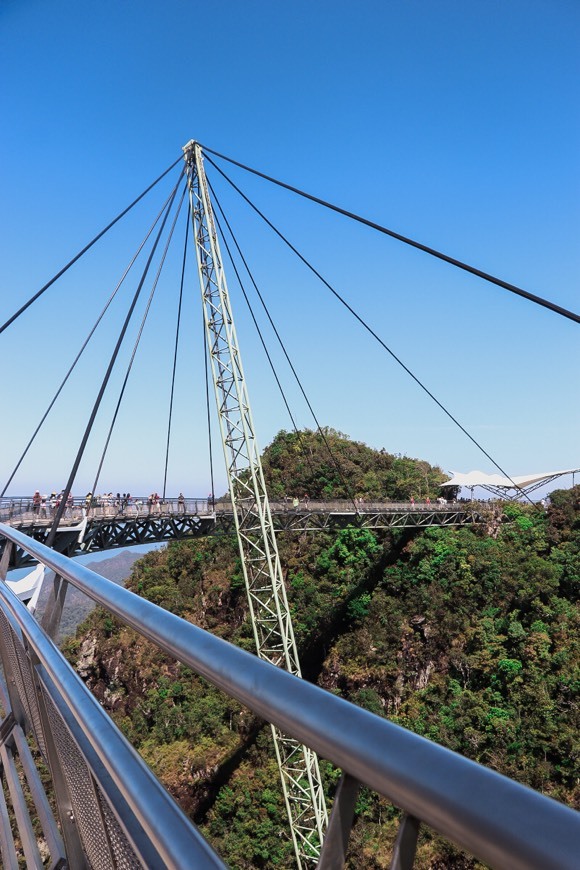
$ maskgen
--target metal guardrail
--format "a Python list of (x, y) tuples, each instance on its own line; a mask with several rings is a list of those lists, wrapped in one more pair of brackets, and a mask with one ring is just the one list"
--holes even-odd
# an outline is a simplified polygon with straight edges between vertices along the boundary
[[(73, 498), (66, 510), (62, 520), (72, 523), (78, 522), (87, 516), (91, 518), (103, 518), (122, 517), (129, 518), (164, 515), (178, 516), (183, 515), (211, 515), (232, 514), (232, 506), (228, 497), (212, 500), (207, 498), (187, 497), (180, 501), (176, 496), (152, 502), (146, 497), (133, 497), (126, 499), (96, 497), (89, 504), (85, 498)], [(468, 509), (477, 503), (437, 502), (407, 502), (334, 500), (270, 500), (271, 512), (275, 514), (285, 513), (358, 514), (414, 512), (419, 513), (443, 512), (454, 510)], [(50, 499), (43, 504), (35, 505), (30, 497), (0, 497), (0, 522), (18, 521), (50, 524), (56, 512), (56, 502), (51, 504)]]
[[(129, 518), (153, 515), (212, 514), (216, 503), (207, 498), (191, 497), (180, 500), (177, 496), (153, 502), (147, 497), (141, 496), (126, 498), (112, 498), (99, 496), (89, 500), (76, 497), (70, 500), (65, 511), (63, 521), (72, 523), (78, 522), (85, 517), (101, 518), (121, 516)], [(36, 505), (32, 497), (14, 496), (0, 498), (0, 522), (9, 522), (16, 520), (50, 524), (55, 515), (58, 499), (48, 499)]]
[[(391, 867), (401, 870), (412, 866), (419, 824), (425, 823), (490, 866), (510, 870), (576, 870), (580, 851), (580, 815), (567, 807), (364, 710), (243, 651), (105, 579), (13, 529), (0, 524), (0, 534), (27, 551), (139, 633), (235, 699), (343, 770), (318, 870), (342, 866), (358, 784), (363, 784), (383, 795), (404, 812)], [(160, 793), (157, 781), (143, 770), (137, 756), (110, 722), (104, 724), (104, 713), (28, 613), (4, 584), (0, 584), (0, 614), (12, 633), (29, 656), (30, 684), (42, 683), (41, 700), (62, 712), (60, 721), (69, 721), (69, 737), (94, 784), (134, 852), (156, 848), (168, 868), (216, 866), (218, 860), (210, 849), (198, 862), (188, 848), (202, 849), (198, 833)], [(53, 730), (38, 726), (33, 712), (20, 717), (31, 727), (42, 750), (49, 751)], [(25, 710), (31, 707), (29, 686), (23, 685), (16, 700)], [(10, 729), (5, 720), (0, 727), (0, 737)], [(178, 821), (177, 829), (167, 820), (173, 813)], [(65, 829), (72, 824), (64, 807)], [(106, 825), (102, 825), (101, 836), (110, 838)], [(82, 800), (72, 813), (83, 813)], [(3, 661), (14, 669), (10, 656)], [(129, 821), (121, 815), (129, 808)]]
[[(236, 535), (236, 524), (230, 500), (225, 497), (216, 501), (201, 498), (167, 499), (154, 503), (137, 497), (128, 501), (98, 499), (87, 508), (86, 500), (76, 499), (60, 520), (54, 548), (70, 557), (107, 550), (213, 535)], [(337, 532), (350, 526), (372, 530), (425, 528), (431, 526), (459, 526), (481, 522), (490, 513), (471, 503), (413, 503), (333, 501), (286, 500), (271, 503), (273, 525), (277, 533), (301, 533)], [(0, 519), (43, 544), (48, 540), (56, 508), (32, 506), (29, 499), (0, 499)], [(19, 568), (35, 561), (23, 550), (14, 547), (9, 568)], [(4, 544), (0, 539), (0, 559)]]

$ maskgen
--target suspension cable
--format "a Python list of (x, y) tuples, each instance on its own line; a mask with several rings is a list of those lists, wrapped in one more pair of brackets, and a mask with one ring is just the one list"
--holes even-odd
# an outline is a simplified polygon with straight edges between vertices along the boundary
[[(235, 262), (226, 237), (222, 230), (218, 216), (214, 214), (215, 222), (220, 233), (243, 295), (274, 377), (293, 426), (294, 431), (298, 437), (302, 448), (304, 457), (314, 477), (314, 468), (309, 456), (303, 448), (303, 436), (298, 428), (290, 407), (288, 401), (264, 338)], [(212, 186), (208, 178), (208, 183), (214, 200), (227, 226), (231, 236), (237, 248), (246, 269), (253, 282), (253, 277), (250, 271), (229, 223)], [(345, 481), (345, 488), (348, 495), (349, 489)], [(316, 422), (316, 417), (313, 415)]]
[(387, 228), (362, 216), (347, 210), (239, 162), (203, 145), (204, 150), (222, 159), (272, 183), (344, 216), (360, 223), (428, 254), (524, 298), (551, 311), (575, 322), (580, 324), (580, 315), (554, 303), (547, 299), (532, 293), (430, 247)]
[(0, 494), (0, 498), (4, 496), (40, 430), (81, 357), (85, 350), (98, 326), (138, 257), (168, 204), (171, 197), (171, 193), (166, 200), (154, 221), (105, 305), (88, 335), (45, 412), (26, 446), (13, 471)]
[(188, 202), (188, 211), (187, 215), (182, 264), (180, 287), (176, 327), (173, 365), (169, 407), (167, 437), (162, 498), (165, 499), (166, 495), (166, 485), (168, 469), (169, 454), (171, 431), (174, 396), (174, 391), (176, 372), (180, 330), (182, 304), (188, 240), (190, 213), (191, 206)]
[[(245, 300), (264, 351), (273, 374), (295, 431), (298, 431), (297, 426), (286, 396), (267, 346), (264, 337), (257, 320), (232, 254), (226, 237), (222, 229), (218, 215), (214, 214), (216, 225), (222, 238), (233, 269)], [(213, 188), (208, 179), (208, 184), (214, 200), (235, 244), (247, 270), (251, 277), (245, 260), (234, 235), (228, 220), (223, 211)]]
[(183, 173), (181, 173), (173, 191), (170, 200), (138, 286), (119, 336), (95, 402), (84, 434), (75, 459), (59, 505), (55, 513), (54, 519), (46, 542), (47, 546), (52, 547), (56, 536), (57, 529), (66, 507), (66, 502), (71, 491), (93, 425), (126, 332), (131, 319), (156, 250), (181, 182)]
[(118, 399), (98, 468), (91, 492), (95, 493), (102, 468), (106, 455), (123, 398), (125, 391), (149, 312), (156, 290), (161, 273), (173, 235), (177, 220), (179, 216), (187, 188), (185, 185), (182, 196), (175, 215), (152, 287), (142, 319), (135, 343)]
[[(208, 180), (212, 196), (221, 214), (266, 314), (287, 361), (314, 420), (319, 434), (326, 448), (332, 463), (337, 471), (348, 497), (352, 502), (356, 512), (357, 508), (355, 499), (350, 486), (343, 473), (342, 469), (336, 459), (326, 437), (311, 403), (279, 333), (247, 262), (242, 252), (236, 237), (211, 184)], [(219, 225), (219, 221), (216, 214), (216, 220), (230, 259), (263, 347), (271, 367), (294, 428), (302, 447), (304, 455), (312, 473), (314, 476), (314, 469), (309, 456), (304, 450), (302, 434), (298, 429), (261, 331), (234, 261), (226, 239)]]
[(163, 178), (182, 160), (182, 156), (173, 163), (126, 208), (119, 214), (71, 260), (48, 282), (0, 327), (0, 334), (9, 326), (75, 263), (124, 216)]
[(372, 328), (293, 245), (223, 171), (211, 158), (207, 157), (208, 160), (248, 204), (328, 289), (363, 327), (403, 369), (446, 415), (493, 464), (532, 505), (533, 503), (529, 497), (512, 479), (499, 464), (456, 418), (389, 347)]

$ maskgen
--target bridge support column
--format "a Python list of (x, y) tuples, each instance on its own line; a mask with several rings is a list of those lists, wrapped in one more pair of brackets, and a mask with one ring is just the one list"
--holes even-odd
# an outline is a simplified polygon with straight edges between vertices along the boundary
[[(261, 461), (224, 270), (213, 215), (200, 145), (192, 140), (183, 148), (190, 195), (190, 204), (207, 341), (233, 512), (257, 651), (259, 656), (300, 677), (300, 667)], [(316, 753), (273, 728), (273, 736), (298, 867), (311, 866), (318, 860), (327, 822), (327, 814)]]

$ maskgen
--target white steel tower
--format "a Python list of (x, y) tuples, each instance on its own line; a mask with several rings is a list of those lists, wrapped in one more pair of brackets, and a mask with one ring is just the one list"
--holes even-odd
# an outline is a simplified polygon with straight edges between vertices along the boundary
[[(294, 635), (271, 514), (236, 334), (229, 295), (205, 175), (201, 145), (192, 140), (184, 148), (193, 226), (206, 332), (231, 498), (251, 618), (258, 656), (301, 677)], [(309, 867), (317, 862), (328, 820), (317, 756), (313, 751), (271, 726), (298, 867)]]

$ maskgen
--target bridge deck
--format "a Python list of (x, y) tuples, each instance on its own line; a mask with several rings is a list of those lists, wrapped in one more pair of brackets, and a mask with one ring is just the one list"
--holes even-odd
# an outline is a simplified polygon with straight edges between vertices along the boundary
[[(183, 506), (173, 499), (152, 509), (145, 503), (132, 505), (123, 509), (112, 505), (91, 508), (87, 511), (82, 505), (73, 505), (59, 527), (54, 549), (70, 557), (112, 549), (213, 535), (235, 535), (234, 516), (229, 503), (219, 502), (212, 506), (205, 500), (188, 500)], [(372, 529), (467, 525), (481, 521), (481, 517), (473, 504), (450, 504), (364, 503), (355, 509), (352, 502), (309, 502), (308, 507), (286, 503), (272, 503), (272, 515), (277, 532), (301, 532), (336, 531), (349, 526)], [(0, 507), (0, 521), (20, 530), (35, 540), (45, 543), (52, 521), (49, 507), (43, 513), (33, 510), (30, 502), (4, 500)], [(14, 549), (10, 561), (10, 569), (34, 563), (29, 555)]]

